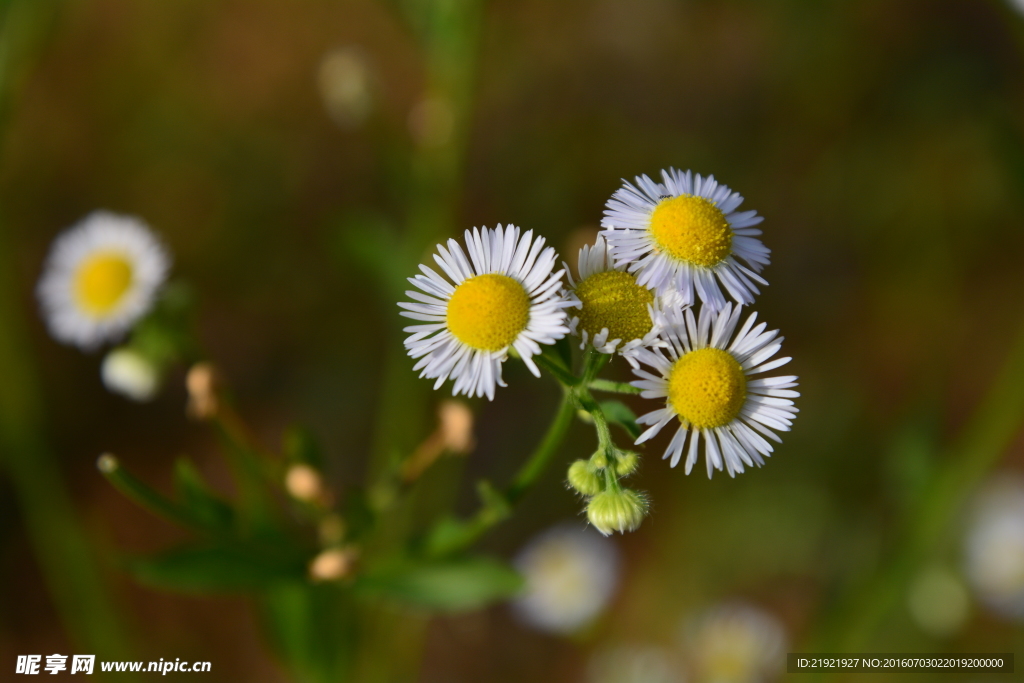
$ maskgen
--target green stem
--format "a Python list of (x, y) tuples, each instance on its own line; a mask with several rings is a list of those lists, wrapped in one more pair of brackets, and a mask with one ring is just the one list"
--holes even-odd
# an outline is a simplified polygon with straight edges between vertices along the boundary
[(609, 457), (614, 457), (615, 448), (607, 419), (600, 405), (590, 396), (588, 391), (585, 397), (581, 397), (581, 403), (593, 419), (598, 438), (599, 448), (602, 451)]
[[(448, 520), (435, 528), (435, 538), (428, 541), (428, 553), (434, 556), (447, 555), (467, 548), (488, 530), (508, 517), (511, 505), (517, 502), (535, 482), (563, 442), (576, 410), (570, 391), (566, 389), (555, 417), (537, 448), (523, 465), (509, 486), (502, 493), (490, 491), (481, 507), (473, 517), (464, 521)], [(436, 534), (443, 529), (444, 534)]]
[(520, 470), (509, 487), (505, 491), (505, 498), (510, 504), (518, 501), (525, 492), (530, 488), (546, 467), (551, 458), (558, 449), (563, 441), (574, 416), (575, 409), (567, 391), (561, 401), (556, 416), (538, 447)]
[(385, 305), (396, 311), (392, 318), (394, 342), (383, 350), (384, 359), (370, 461), (367, 471), (367, 486), (387, 489), (404, 455), (410, 453), (427, 430), (431, 385), (411, 371), (412, 362), (398, 339), (400, 328), (409, 323), (397, 315), (394, 302), (408, 286), (404, 278), (413, 274), (425, 250), (456, 231), (467, 147), (469, 138), (484, 0), (420, 0), (397, 3), (402, 15), (419, 38), (425, 70), (424, 97), (440, 104), (451, 117), (450, 135), (445, 140), (416, 144), (407, 158), (408, 174), (392, 178), (392, 186), (407, 188), (400, 201), (406, 212), (401, 246), (392, 257), (398, 263), (385, 290)]
[(624, 382), (618, 382), (602, 379), (595, 379), (588, 383), (587, 388), (594, 391), (632, 395), (640, 395), (643, 390)]
[(550, 357), (544, 353), (532, 357), (534, 362), (541, 368), (549, 372), (565, 387), (573, 387), (580, 383), (580, 379), (575, 376), (557, 360)]
[(584, 365), (581, 383), (586, 386), (593, 382), (598, 372), (603, 368), (610, 358), (610, 355), (599, 352), (592, 347), (588, 347), (584, 359)]
[(598, 453), (606, 456), (610, 461), (615, 459), (617, 451), (614, 444), (607, 418), (602, 408), (589, 391), (589, 387), (602, 380), (596, 380), (595, 376), (607, 361), (609, 355), (598, 353), (591, 347), (586, 355), (581, 385), (574, 389), (575, 397), (581, 408), (589, 414), (593, 420), (598, 439), (599, 448)]

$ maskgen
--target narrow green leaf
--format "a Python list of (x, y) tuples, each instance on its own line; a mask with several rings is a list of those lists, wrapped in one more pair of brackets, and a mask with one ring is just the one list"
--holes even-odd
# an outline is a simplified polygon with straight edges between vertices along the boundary
[(300, 582), (284, 582), (265, 591), (259, 603), (264, 630), (275, 652), (294, 674), (296, 680), (311, 683), (334, 683), (347, 680), (359, 633), (355, 609), (351, 594), (344, 586), (334, 582), (316, 584), (304, 581)]
[(506, 564), (490, 558), (479, 556), (434, 562), (399, 562), (367, 573), (356, 582), (355, 590), (363, 596), (385, 598), (432, 610), (454, 612), (478, 609), (492, 602), (512, 596), (522, 588), (522, 577)]
[(188, 545), (147, 558), (130, 558), (125, 562), (126, 569), (140, 582), (157, 588), (190, 593), (223, 593), (260, 591), (287, 581), (303, 580), (305, 573), (305, 563), (298, 558), (264, 554), (249, 548), (205, 545)]
[(121, 493), (149, 511), (166, 519), (172, 523), (191, 528), (202, 528), (201, 524), (189, 510), (159, 493), (127, 471), (116, 457), (104, 453), (97, 461), (97, 468)]
[(624, 429), (630, 437), (634, 440), (639, 437), (641, 431), (636, 422), (636, 416), (630, 408), (621, 402), (616, 400), (610, 400), (599, 403), (601, 408), (609, 422), (617, 425)]
[(213, 493), (191, 461), (182, 456), (175, 462), (174, 480), (175, 486), (180, 502), (198, 522), (214, 531), (221, 532), (230, 530), (234, 524), (235, 514), (231, 506)]

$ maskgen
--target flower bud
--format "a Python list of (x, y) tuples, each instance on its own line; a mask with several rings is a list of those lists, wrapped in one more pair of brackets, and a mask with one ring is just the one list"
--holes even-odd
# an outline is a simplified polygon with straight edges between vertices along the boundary
[(582, 495), (591, 496), (598, 494), (602, 488), (602, 478), (595, 472), (593, 467), (585, 460), (580, 459), (573, 462), (568, 471), (568, 481), (570, 486)]
[(309, 569), (309, 576), (311, 580), (318, 582), (339, 580), (351, 575), (357, 558), (354, 549), (341, 549), (335, 548), (323, 551), (310, 562)]
[(145, 402), (153, 399), (157, 393), (160, 383), (160, 372), (157, 366), (140, 353), (128, 347), (120, 347), (108, 353), (101, 366), (101, 375), (104, 385), (111, 391), (122, 395), (136, 402)]
[(615, 473), (621, 477), (625, 477), (635, 472), (639, 464), (639, 457), (637, 453), (628, 451), (621, 451), (618, 455), (614, 468)]
[(640, 525), (648, 510), (648, 503), (644, 495), (630, 489), (623, 489), (619, 491), (605, 491), (592, 498), (587, 508), (587, 515), (590, 522), (598, 531), (607, 536), (616, 531), (623, 533), (636, 530)]
[(601, 469), (608, 467), (608, 460), (606, 454), (600, 450), (591, 455), (590, 462), (594, 468)]
[(191, 367), (186, 377), (186, 386), (189, 396), (187, 408), (189, 415), (197, 419), (209, 419), (215, 416), (218, 410), (217, 385), (217, 376), (213, 366), (208, 363), (200, 362)]
[(474, 446), (473, 428), (474, 416), (467, 404), (460, 401), (448, 400), (441, 403), (439, 410), (440, 425), (439, 429), (443, 441), (444, 447), (456, 453), (463, 454), (468, 453)]
[(285, 475), (285, 488), (292, 497), (298, 500), (306, 502), (314, 502), (321, 499), (324, 494), (324, 490), (322, 478), (318, 472), (307, 464), (300, 463), (290, 466)]

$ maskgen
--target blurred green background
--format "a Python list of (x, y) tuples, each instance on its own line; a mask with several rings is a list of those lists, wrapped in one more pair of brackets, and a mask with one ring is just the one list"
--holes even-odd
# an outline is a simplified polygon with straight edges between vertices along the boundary
[[(213, 661), (208, 680), (287, 681), (264, 645), (253, 613), (244, 599), (173, 596), (140, 587), (116, 569), (119, 553), (158, 550), (180, 534), (123, 499), (93, 468), (97, 455), (110, 450), (156, 487), (168, 489), (173, 458), (188, 452), (213, 480), (227, 480), (208, 429), (186, 420), (181, 370), (154, 404), (138, 406), (103, 390), (98, 359), (50, 340), (37, 313), (33, 291), (49, 243), (58, 232), (97, 207), (143, 216), (174, 253), (174, 274), (199, 292), (201, 337), (261, 440), (276, 446), (286, 425), (299, 420), (320, 435), (330, 456), (326, 473), (340, 490), (364, 472), (381, 418), (413, 445), (430, 431), (430, 413), (413, 400), (378, 414), (378, 401), (397, 381), (386, 368), (399, 338), (395, 286), (369, 267), (365, 244), (391, 240), (423, 259), (433, 239), (508, 221), (544, 234), (570, 264), (621, 179), (671, 166), (716, 175), (765, 217), (764, 240), (774, 253), (757, 311), (782, 333), (803, 393), (796, 427), (766, 466), (736, 478), (688, 476), (658, 460), (669, 435), (650, 443), (636, 486), (651, 492), (653, 512), (638, 532), (615, 540), (625, 552), (624, 580), (609, 613), (583, 637), (562, 640), (528, 631), (502, 605), (472, 616), (435, 619), (429, 629), (420, 681), (582, 681), (589, 653), (614, 642), (672, 645), (686, 616), (723, 600), (744, 599), (774, 613), (789, 631), (790, 650), (846, 641), (865, 651), (1024, 651), (1021, 628), (975, 604), (956, 631), (937, 637), (911, 618), (904, 588), (925, 567), (962, 568), (963, 501), (987, 474), (1024, 469), (1018, 364), (1006, 367), (1024, 320), (1024, 17), (1008, 2), (971, 0), (754, 1), (644, 0), (441, 2), (464, 10), (465, 27), (434, 30), (416, 25), (417, 2), (184, 0), (172, 3), (86, 0), (53, 4), (53, 14), (28, 25), (34, 36), (8, 99), (0, 169), (0, 212), (8, 306), (6, 399), (8, 432), (44, 447), (55, 461), (141, 659), (176, 658)], [(0, 464), (0, 663), (28, 653), (79, 652), (62, 627), (5, 464)], [(547, 425), (557, 392), (513, 362), (505, 366), (509, 387), (477, 411), (477, 447), (465, 464), (469, 476), (505, 481)], [(485, 548), (509, 557), (533, 534), (559, 519), (581, 521), (578, 502), (561, 484), (566, 464), (593, 451), (593, 434), (577, 424), (567, 447), (516, 516), (485, 541)], [(362, 104), (324, 99), (324, 57), (339, 49), (367, 71)], [(434, 403), (427, 380), (409, 380), (410, 392)], [(978, 409), (998, 381), (1010, 395)], [(396, 371), (411, 377), (412, 360), (398, 357)], [(459, 509), (475, 507), (468, 482)]]

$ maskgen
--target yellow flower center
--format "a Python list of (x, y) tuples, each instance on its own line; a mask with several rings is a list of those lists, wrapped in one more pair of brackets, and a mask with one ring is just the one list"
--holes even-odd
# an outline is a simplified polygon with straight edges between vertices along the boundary
[(472, 348), (485, 351), (496, 351), (508, 347), (526, 327), (529, 321), (530, 299), (524, 287), (514, 279), (500, 274), (484, 274), (467, 279), (458, 286), (448, 302), (446, 320), (449, 331), (458, 339)]
[(110, 313), (120, 302), (132, 283), (133, 271), (131, 263), (121, 254), (109, 252), (102, 252), (89, 256), (79, 267), (75, 276), (74, 285), (76, 297), (83, 309), (94, 315), (102, 315)]
[(728, 424), (738, 416), (744, 404), (746, 396), (746, 376), (739, 362), (727, 351), (715, 348), (706, 348), (687, 353), (676, 361), (669, 375), (668, 397), (671, 406), (681, 419), (700, 429), (710, 429)]
[(681, 195), (663, 200), (656, 206), (651, 217), (650, 230), (659, 250), (678, 260), (704, 267), (714, 267), (730, 255), (732, 243), (732, 231), (722, 211), (712, 202), (702, 197), (690, 195)]
[(580, 320), (579, 328), (587, 332), (591, 338), (605, 328), (609, 331), (609, 340), (620, 339), (624, 342), (642, 338), (653, 328), (648, 307), (655, 299), (652, 291), (637, 284), (634, 276), (626, 272), (612, 270), (593, 274), (582, 280), (576, 288), (576, 294), (583, 306), (577, 315)]

